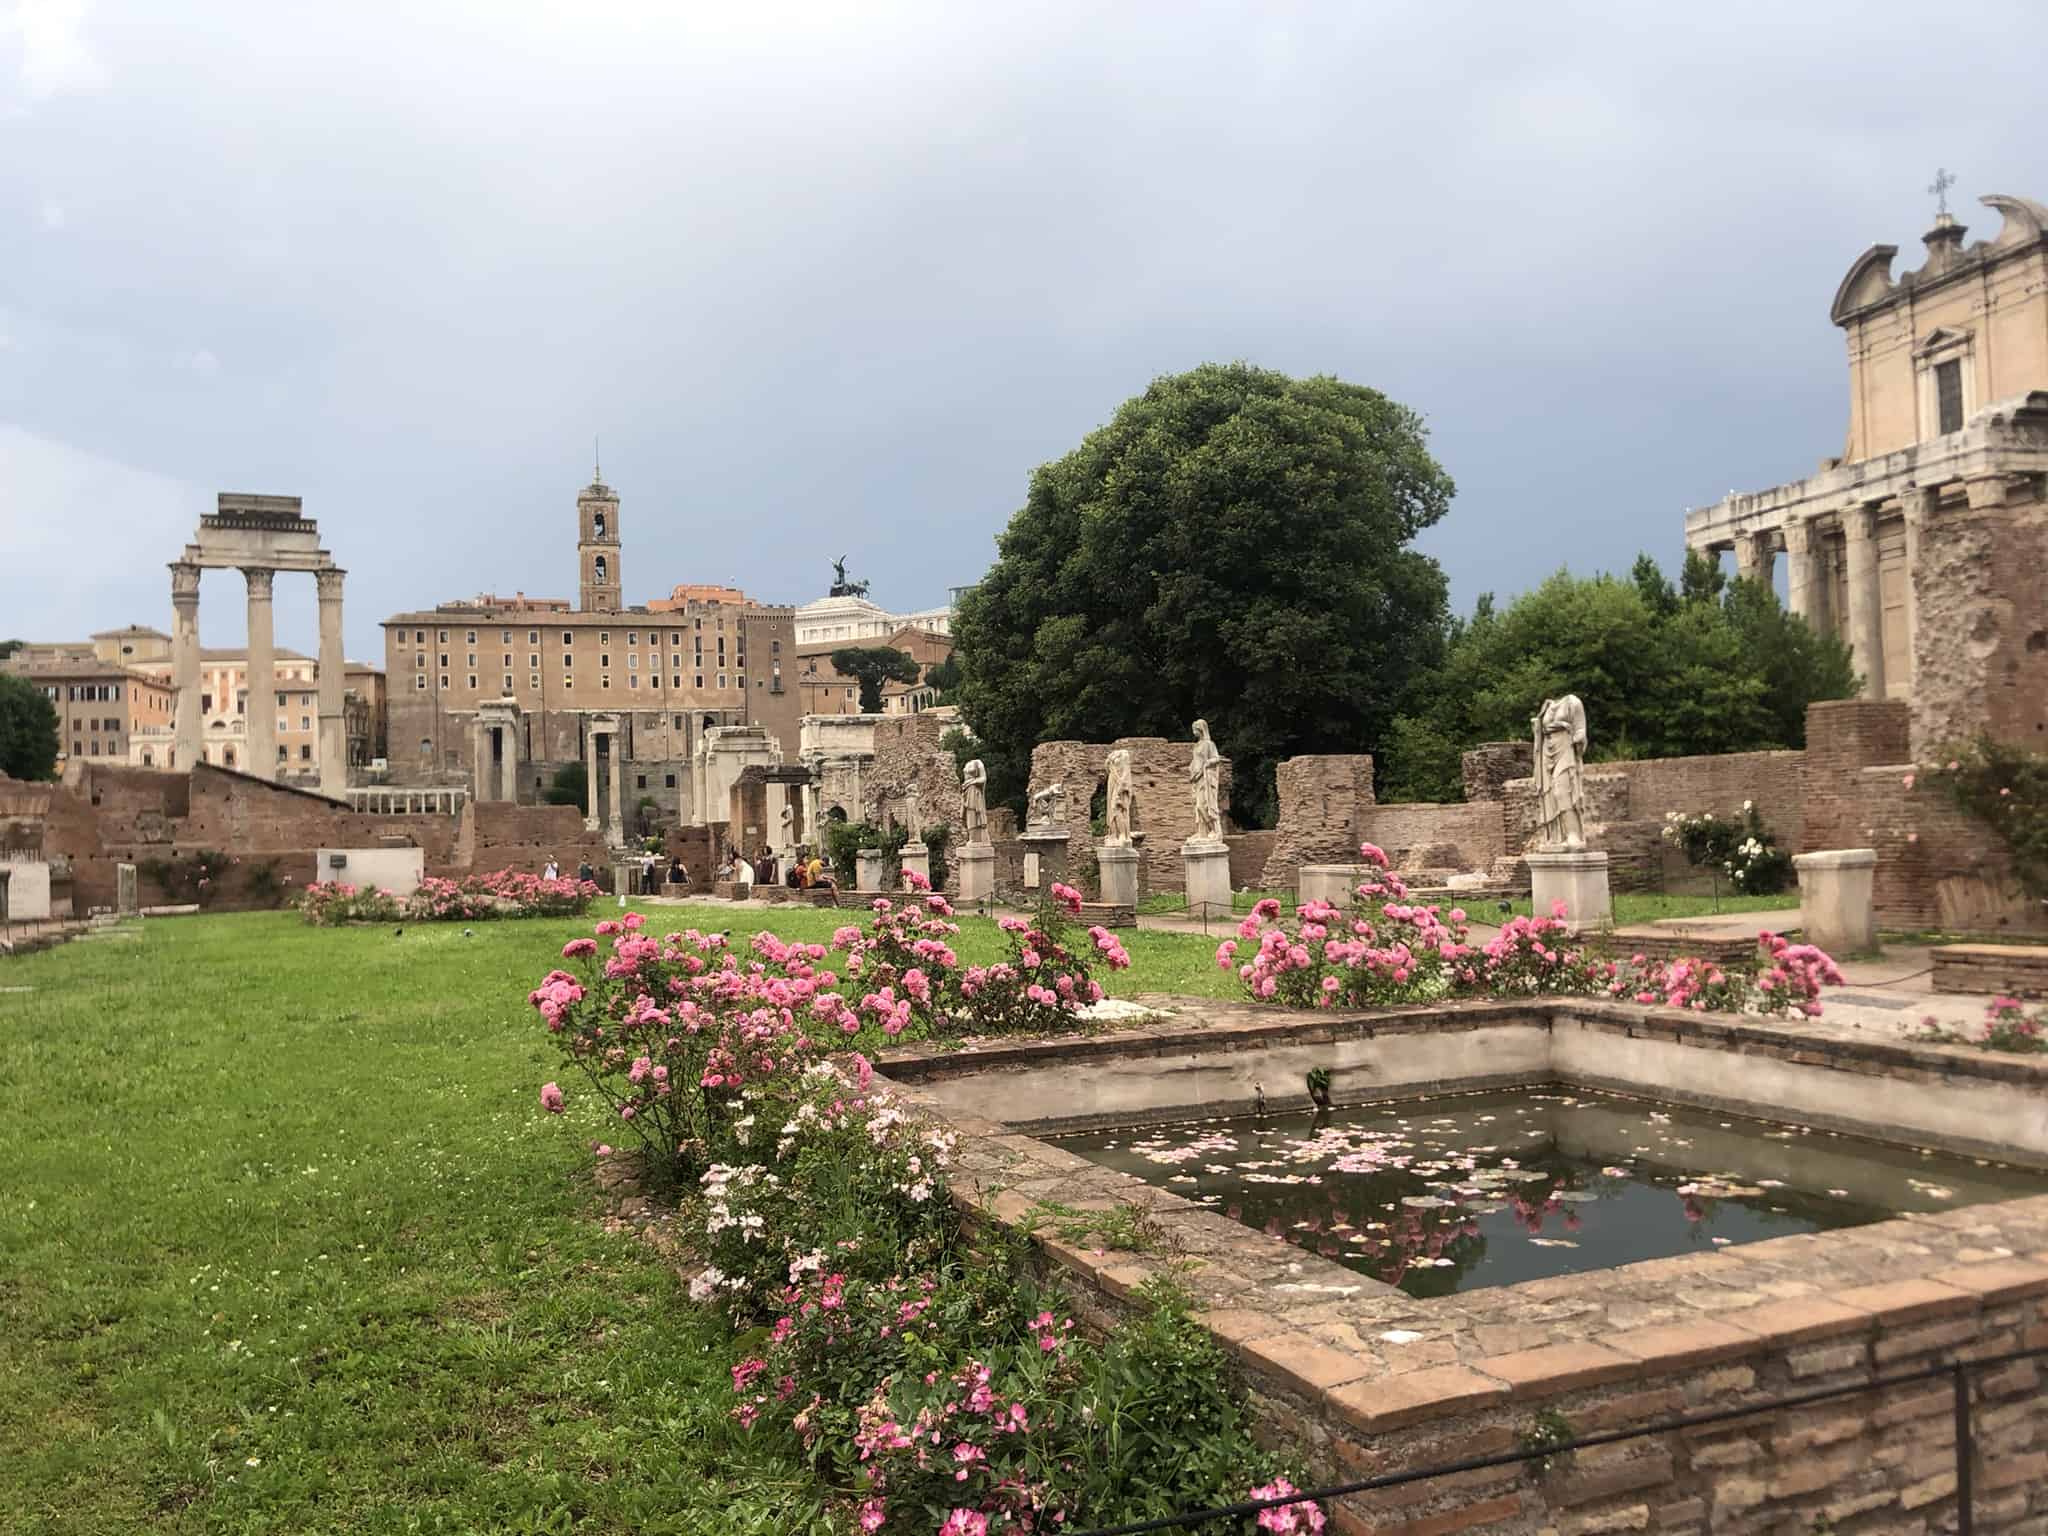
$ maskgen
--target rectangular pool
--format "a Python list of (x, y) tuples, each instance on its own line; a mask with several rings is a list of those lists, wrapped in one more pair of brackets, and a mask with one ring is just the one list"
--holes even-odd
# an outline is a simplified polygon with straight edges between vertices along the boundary
[(1317, 1114), (1290, 1113), (1105, 1130), (1047, 1139), (1080, 1156), (1146, 1181), (1421, 1298), (1729, 1246), (2048, 1192), (2048, 1174), (1934, 1151), (1555, 1085), (1381, 1103)]

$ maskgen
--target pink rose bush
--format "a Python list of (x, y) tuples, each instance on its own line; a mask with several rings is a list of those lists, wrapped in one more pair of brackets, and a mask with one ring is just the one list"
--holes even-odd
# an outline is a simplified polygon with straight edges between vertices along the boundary
[(504, 917), (567, 916), (583, 914), (600, 891), (594, 882), (565, 878), (552, 879), (507, 869), (454, 881), (438, 877), (425, 877), (416, 891), (402, 899), (387, 890), (330, 882), (308, 884), (297, 903), (306, 922), (331, 927), (353, 922), (481, 921)]
[(1287, 922), (1276, 899), (1261, 900), (1217, 952), (1218, 967), (1234, 970), (1251, 998), (1293, 1007), (1358, 1008), (1412, 1004), (1465, 997), (1595, 996), (1692, 1010), (1818, 1016), (1822, 987), (1843, 984), (1840, 970), (1824, 951), (1761, 932), (1757, 969), (1728, 969), (1701, 959), (1652, 961), (1639, 954), (1623, 962), (1601, 956), (1583, 944), (1559, 911), (1548, 917), (1514, 916), (1485, 944), (1473, 944), (1465, 912), (1415, 902), (1381, 850), (1365, 843), (1360, 854), (1370, 867), (1348, 910), (1320, 901), (1302, 904)]

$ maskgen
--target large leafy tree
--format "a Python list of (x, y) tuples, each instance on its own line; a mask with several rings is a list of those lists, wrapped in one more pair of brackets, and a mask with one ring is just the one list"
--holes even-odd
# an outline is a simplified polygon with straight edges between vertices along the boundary
[(1106, 741), (1124, 735), (1186, 736), (1192, 719), (1206, 717), (1232, 766), (1234, 810), (1242, 822), (1270, 819), (1274, 762), (1295, 753), (1358, 750), (1389, 723), (1413, 676), (1440, 659), (1448, 601), (1440, 567), (1407, 546), (1446, 512), (1454, 485), (1428, 452), (1420, 416), (1376, 391), (1323, 376), (1299, 379), (1237, 363), (1158, 379), (1070, 453), (1032, 473), (1026, 501), (1000, 537), (997, 563), (963, 602), (955, 624), (963, 710), (986, 747), (992, 798), (1020, 802), (1034, 744), (1060, 738)]
[(58, 713), (43, 692), (19, 675), (0, 674), (0, 773), (21, 780), (53, 779), (59, 747)]
[(921, 667), (909, 653), (886, 645), (865, 647), (842, 647), (830, 652), (829, 663), (841, 676), (855, 679), (860, 687), (859, 701), (863, 713), (876, 713), (882, 709), (882, 686), (889, 681), (912, 683), (919, 681)]
[(1384, 799), (1456, 799), (1461, 791), (1461, 752), (1480, 741), (1526, 738), (1532, 715), (1543, 698), (1573, 691), (1586, 703), (1595, 758), (1674, 756), (1804, 746), (1804, 710), (1811, 700), (1851, 696), (1857, 681), (1845, 646), (1782, 609), (1769, 588), (1746, 580), (1726, 581), (1703, 565), (1689, 565), (1677, 590), (1645, 556), (1625, 579), (1555, 575), (1499, 612), (1485, 599), (1470, 621), (1454, 624), (1443, 664), (1420, 682), (1386, 739), (1378, 761)]

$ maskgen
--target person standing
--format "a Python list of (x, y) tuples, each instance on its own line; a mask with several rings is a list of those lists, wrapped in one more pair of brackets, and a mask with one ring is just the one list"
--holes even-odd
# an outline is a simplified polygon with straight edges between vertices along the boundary
[(558, 880), (560, 876), (558, 863), (554, 857), (550, 856), (544, 867), (543, 874), (544, 879), (551, 882)]

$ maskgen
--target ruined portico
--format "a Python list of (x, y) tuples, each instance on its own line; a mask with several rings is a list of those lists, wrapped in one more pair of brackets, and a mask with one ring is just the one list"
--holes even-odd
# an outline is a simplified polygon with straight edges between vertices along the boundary
[(273, 584), (277, 572), (308, 573), (315, 577), (318, 602), (318, 760), (322, 793), (340, 798), (347, 786), (342, 605), (344, 572), (320, 544), (318, 525), (301, 514), (301, 497), (219, 493), (216, 513), (202, 517), (195, 538), (170, 565), (173, 603), (172, 672), (176, 695), (174, 732), (175, 766), (184, 771), (203, 761), (199, 603), (201, 574), (208, 569), (240, 569), (246, 581), (248, 632), (247, 769), (257, 777), (277, 777)]
[(1850, 646), (1865, 698), (1909, 701), (1915, 748), (1986, 729), (2012, 739), (2034, 739), (2048, 701), (2048, 478), (2048, 207), (2022, 198), (1989, 195), (1981, 200), (2004, 217), (1996, 238), (1964, 246), (1964, 227), (1943, 211), (1926, 237), (1926, 265), (1893, 280), (1894, 246), (1874, 245), (1853, 264), (1836, 293), (1830, 316), (1845, 332), (1850, 366), (1850, 425), (1843, 457), (1827, 459), (1811, 477), (1687, 512), (1685, 534), (1688, 550), (1734, 554), (1737, 574), (1771, 584), (1779, 554), (1786, 556), (1786, 606)]

